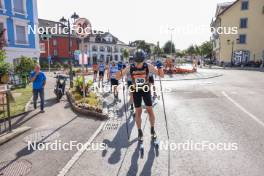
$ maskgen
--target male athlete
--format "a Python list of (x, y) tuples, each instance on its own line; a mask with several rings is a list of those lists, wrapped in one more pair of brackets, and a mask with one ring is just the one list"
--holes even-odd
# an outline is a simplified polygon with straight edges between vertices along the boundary
[(94, 78), (93, 76), (93, 82), (96, 82), (98, 70), (98, 64), (97, 63), (93, 63), (93, 67), (92, 65), (93, 70), (93, 74)]
[(144, 51), (139, 49), (135, 52), (134, 57), (134, 63), (124, 69), (120, 71), (116, 74), (116, 79), (118, 80), (120, 79), (125, 75), (129, 73), (131, 74), (133, 88), (131, 91), (133, 95), (133, 99), (136, 111), (136, 122), (138, 130), (138, 140), (143, 143), (143, 132), (141, 126), (142, 103), (142, 98), (144, 102), (145, 103), (147, 112), (149, 116), (149, 119), (151, 127), (151, 135), (154, 140), (157, 138), (154, 127), (155, 125), (155, 117), (152, 106), (152, 101), (149, 80), (149, 73), (153, 73), (161, 77), (164, 77), (164, 73), (163, 70), (160, 65), (157, 69), (152, 65), (145, 62), (144, 61), (146, 57), (146, 55)]
[(109, 67), (108, 72), (107, 76), (108, 74), (108, 80), (110, 80), (111, 84), (111, 91), (112, 91), (115, 98), (116, 99), (118, 99), (118, 92), (117, 88), (119, 83), (117, 79), (116, 78), (116, 74), (119, 70), (118, 71), (118, 67), (115, 62), (114, 60), (110, 66)]
[(104, 75), (106, 67), (104, 63), (102, 62), (104, 61), (100, 61), (99, 68), (98, 67), (99, 71), (99, 81), (98, 85), (100, 88), (101, 82), (103, 87), (103, 83)]

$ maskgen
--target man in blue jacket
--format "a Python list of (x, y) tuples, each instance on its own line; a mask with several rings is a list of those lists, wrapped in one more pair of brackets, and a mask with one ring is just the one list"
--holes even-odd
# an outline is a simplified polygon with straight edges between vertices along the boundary
[(41, 103), (40, 105), (41, 113), (44, 113), (44, 89), (46, 82), (46, 77), (44, 73), (40, 71), (40, 65), (37, 64), (35, 67), (34, 71), (31, 74), (31, 82), (33, 82), (33, 97), (34, 109), (38, 108), (37, 107), (37, 101), (39, 95), (40, 97)]

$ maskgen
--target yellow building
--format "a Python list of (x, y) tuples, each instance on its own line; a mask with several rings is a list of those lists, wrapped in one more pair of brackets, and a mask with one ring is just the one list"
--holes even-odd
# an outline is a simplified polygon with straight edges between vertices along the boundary
[(214, 48), (214, 56), (216, 60), (220, 63), (222, 62), (235, 64), (246, 63), (250, 61), (259, 61), (264, 60), (264, 0), (238, 0), (232, 3), (222, 3), (217, 5), (217, 9), (216, 11), (215, 18), (211, 24), (212, 29), (212, 40)]

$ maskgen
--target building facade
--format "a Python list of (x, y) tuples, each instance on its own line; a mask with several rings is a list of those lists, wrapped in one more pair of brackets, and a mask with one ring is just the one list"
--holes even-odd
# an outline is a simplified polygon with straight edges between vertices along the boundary
[[(78, 40), (74, 35), (71, 35), (70, 40), (69, 40), (69, 36), (65, 34), (53, 34), (49, 40), (45, 40), (40, 36), (42, 35), (39, 36), (40, 40), (40, 49), (41, 53), (40, 58), (40, 62), (44, 62), (48, 63), (48, 57), (50, 54), (52, 62), (58, 62), (64, 64), (68, 64), (71, 59), (73, 60), (74, 58), (74, 51), (78, 50), (79, 47)], [(48, 20), (40, 19), (39, 20), (39, 27), (44, 27), (42, 28), (50, 27), (59, 26), (63, 27), (63, 24), (58, 22)], [(70, 49), (69, 47), (69, 43), (70, 41)]]
[[(130, 46), (121, 41), (110, 33), (106, 32), (107, 33), (99, 34), (93, 34), (89, 37), (84, 40), (84, 50), (88, 57), (88, 64), (90, 65), (97, 62), (102, 61), (108, 63), (112, 61), (125, 61), (126, 58), (123, 58), (123, 52), (125, 49), (129, 51), (130, 52), (133, 47)], [(81, 45), (80, 43), (80, 47), (81, 49)]]
[(5, 29), (7, 30), (5, 36), (7, 43), (6, 47), (3, 47), (7, 55), (7, 62), (14, 62), (18, 58), (22, 56), (30, 57), (38, 59), (40, 55), (39, 46), (39, 40), (38, 35), (33, 32), (29, 31), (29, 26), (37, 28), (38, 22), (37, 0), (0, 0), (0, 30)]
[(246, 63), (250, 61), (260, 61), (264, 59), (264, 34), (263, 30), (264, 26), (264, 0), (237, 0), (232, 3), (226, 3), (218, 4), (216, 13), (215, 18), (211, 24), (211, 27), (218, 29), (219, 27), (223, 28), (217, 32), (214, 31), (212, 38), (214, 49), (213, 55), (218, 62), (235, 64), (240, 63)]

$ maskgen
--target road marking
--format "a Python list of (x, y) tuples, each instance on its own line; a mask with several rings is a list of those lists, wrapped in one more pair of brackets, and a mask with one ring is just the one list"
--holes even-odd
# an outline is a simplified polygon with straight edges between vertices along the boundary
[[(65, 176), (76, 162), (78, 161), (82, 154), (86, 151), (86, 147), (81, 148), (83, 149), (77, 151), (74, 155), (63, 168), (59, 173), (57, 176)], [(105, 122), (102, 122), (98, 129), (95, 132), (84, 145), (84, 146), (88, 146), (91, 145), (92, 142), (95, 138), (101, 131), (105, 125)]]
[(242, 111), (245, 113), (258, 123), (263, 127), (264, 127), (264, 123), (260, 120), (258, 119), (260, 118), (258, 118), (254, 115), (248, 111), (242, 106), (230, 97), (228, 96), (226, 92), (223, 91), (222, 94), (230, 101), (235, 105)]

